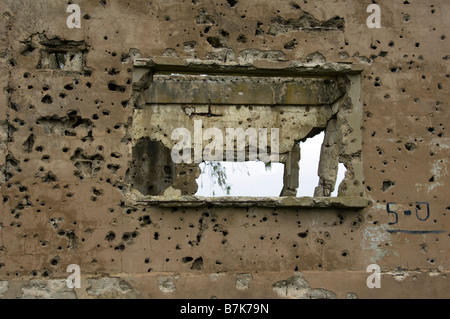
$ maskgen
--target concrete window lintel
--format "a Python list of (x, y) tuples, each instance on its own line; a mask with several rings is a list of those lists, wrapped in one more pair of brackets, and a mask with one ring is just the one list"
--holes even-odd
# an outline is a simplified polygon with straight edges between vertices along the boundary
[(310, 208), (354, 208), (356, 209), (368, 207), (369, 203), (368, 199), (361, 197), (295, 197), (291, 196), (275, 197), (246, 197), (242, 196), (236, 197), (231, 196), (223, 197), (178, 196), (146, 196), (140, 197), (136, 196), (132, 196), (129, 203), (133, 206), (149, 206), (172, 207), (191, 207), (214, 206), (225, 207), (229, 206), (238, 207), (248, 207), (252, 206), (265, 207), (279, 207)]

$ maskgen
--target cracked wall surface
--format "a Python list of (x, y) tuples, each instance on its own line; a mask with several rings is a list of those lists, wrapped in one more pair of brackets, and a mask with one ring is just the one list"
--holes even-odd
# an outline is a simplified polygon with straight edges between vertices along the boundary
[[(354, 0), (300, 1), (212, 1), (206, 0), (156, 1), (76, 0), (81, 9), (81, 28), (67, 28), (67, 2), (57, 1), (6, 0), (0, 3), (0, 298), (393, 298), (448, 298), (450, 203), (448, 199), (449, 162), (448, 107), (450, 5), (444, 0), (428, 1), (408, 0), (380, 4), (381, 29), (369, 29), (366, 24), (368, 2)], [(345, 153), (339, 154), (340, 161), (354, 168), (339, 192), (362, 193), (370, 205), (351, 208), (337, 205), (270, 206), (256, 205), (195, 206), (179, 204), (174, 207), (133, 205), (128, 200), (132, 184), (132, 166), (146, 166), (134, 161), (135, 142), (143, 137), (141, 148), (171, 148), (170, 139), (159, 136), (165, 146), (144, 139), (148, 135), (135, 132), (137, 121), (146, 117), (147, 129), (156, 129), (150, 110), (146, 114), (137, 93), (148, 92), (150, 79), (137, 71), (136, 60), (159, 56), (174, 65), (181, 60), (211, 61), (209, 72), (217, 71), (217, 66), (253, 64), (256, 69), (285, 69), (293, 60), (312, 68), (312, 77), (326, 76), (328, 65), (338, 63), (359, 69), (360, 83), (350, 88), (359, 92), (362, 113), (357, 119), (342, 100), (341, 111), (331, 124), (325, 115), (327, 137), (322, 152), (336, 153), (335, 128), (346, 122), (350, 124), (340, 140), (348, 146)], [(168, 180), (171, 196), (193, 192), (176, 173), (183, 171), (196, 175), (195, 167), (163, 167), (153, 170)], [(218, 114), (218, 109), (170, 107), (172, 117), (183, 124), (188, 114)], [(333, 163), (322, 161), (318, 172), (322, 182), (316, 194), (328, 194)], [(64, 284), (70, 263), (81, 266), (81, 288), (69, 289)], [(381, 288), (367, 288), (367, 266), (376, 262), (381, 268)], [(248, 105), (225, 114), (228, 118), (245, 120), (253, 115)], [(174, 80), (168, 76), (159, 76), (160, 83)], [(361, 148), (352, 148), (353, 139), (361, 141)], [(152, 182), (144, 178), (142, 184), (148, 189)], [(199, 85), (198, 98), (208, 85)], [(174, 83), (177, 89), (184, 92), (183, 83)], [(222, 117), (208, 117), (219, 122)]]

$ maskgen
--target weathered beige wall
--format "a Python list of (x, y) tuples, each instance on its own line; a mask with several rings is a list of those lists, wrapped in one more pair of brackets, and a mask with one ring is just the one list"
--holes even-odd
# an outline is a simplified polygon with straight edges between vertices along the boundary
[[(450, 207), (448, 192), (449, 170), (449, 118), (450, 4), (445, 0), (384, 1), (380, 4), (382, 29), (368, 29), (366, 8), (372, 1), (304, 1), (262, 0), (218, 1), (201, 0), (159, 1), (79, 0), (82, 18), (80, 30), (66, 27), (67, 2), (50, 0), (7, 0), (0, 2), (0, 167), (1, 203), (0, 220), (0, 297), (76, 297), (185, 298), (198, 297), (265, 298), (292, 297), (429, 298), (450, 297), (448, 286)], [(363, 67), (361, 89), (363, 107), (362, 132), (365, 195), (372, 202), (367, 209), (195, 208), (139, 208), (125, 206), (126, 174), (131, 156), (129, 129), (133, 113), (132, 96), (133, 57), (174, 56), (244, 62), (249, 52), (262, 58), (311, 62), (351, 62)], [(75, 73), (38, 69), (43, 39), (79, 41), (86, 47), (84, 73)], [(81, 289), (70, 290), (65, 286), (66, 268), (70, 264), (80, 264), (83, 280)], [(368, 289), (366, 267), (374, 262), (382, 268), (381, 288)], [(294, 26), (304, 22), (304, 11), (323, 23), (320, 30), (295, 30)], [(388, 202), (398, 214), (398, 222), (385, 210)], [(429, 218), (424, 203), (416, 216), (416, 202), (429, 202)], [(420, 233), (396, 233), (391, 230), (415, 230)], [(295, 287), (307, 288), (299, 294)]]

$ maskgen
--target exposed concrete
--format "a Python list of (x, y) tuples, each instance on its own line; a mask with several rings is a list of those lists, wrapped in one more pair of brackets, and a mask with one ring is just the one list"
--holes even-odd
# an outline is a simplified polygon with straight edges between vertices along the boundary
[(256, 206), (263, 207), (286, 207), (335, 208), (363, 208), (369, 205), (368, 200), (362, 197), (297, 197), (293, 196), (273, 197), (249, 197), (243, 196), (235, 197), (231, 196), (223, 197), (182, 196), (142, 196), (138, 193), (134, 192), (128, 197), (130, 205), (138, 205), (147, 206), (155, 205), (163, 207), (192, 207), (213, 206), (252, 207)]
[(238, 274), (236, 278), (236, 289), (240, 290), (244, 290), (249, 289), (249, 285), (251, 281), (253, 278), (251, 274)]
[(332, 292), (325, 289), (319, 288), (312, 289), (307, 281), (303, 277), (300, 273), (299, 275), (291, 277), (286, 280), (280, 281), (273, 285), (273, 289), (277, 294), (278, 296), (290, 299), (336, 299), (336, 294)]

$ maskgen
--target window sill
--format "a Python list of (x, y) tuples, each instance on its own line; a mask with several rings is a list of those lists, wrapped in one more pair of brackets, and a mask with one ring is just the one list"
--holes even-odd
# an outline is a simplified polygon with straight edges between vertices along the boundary
[(280, 197), (246, 197), (242, 196), (236, 197), (229, 196), (223, 197), (178, 196), (133, 196), (129, 199), (129, 203), (133, 206), (148, 206), (171, 207), (201, 207), (206, 206), (229, 207), (248, 207), (252, 206), (261, 207), (287, 207), (310, 208), (350, 208), (361, 209), (369, 206), (369, 199), (362, 197), (294, 197), (290, 196)]

